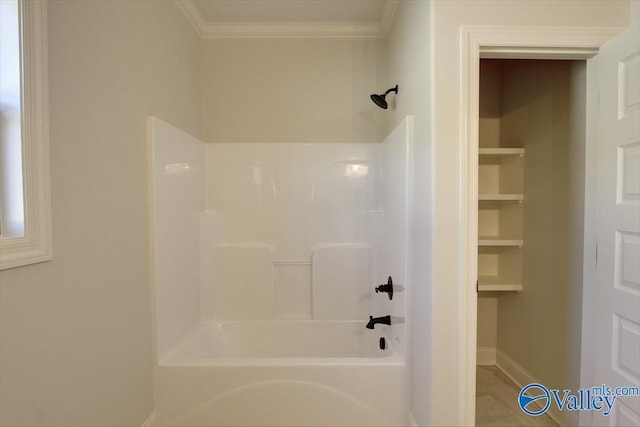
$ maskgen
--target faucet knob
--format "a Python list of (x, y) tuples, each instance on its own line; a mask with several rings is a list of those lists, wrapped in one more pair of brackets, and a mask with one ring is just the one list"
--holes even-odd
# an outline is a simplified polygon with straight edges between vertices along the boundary
[(389, 300), (392, 300), (393, 296), (393, 283), (392, 278), (390, 275), (386, 284), (382, 284), (374, 289), (376, 293), (380, 292), (384, 292), (388, 293)]

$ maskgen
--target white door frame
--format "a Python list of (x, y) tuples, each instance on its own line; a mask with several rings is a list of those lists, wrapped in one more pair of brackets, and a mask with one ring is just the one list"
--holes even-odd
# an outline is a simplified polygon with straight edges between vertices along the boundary
[[(585, 60), (597, 54), (600, 46), (625, 28), (620, 28), (481, 26), (462, 26), (461, 31), (461, 98), (460, 103), (461, 155), (460, 162), (461, 166), (460, 257), (459, 309), (462, 328), (458, 358), (460, 378), (460, 394), (459, 419), (461, 425), (475, 425), (475, 416), (477, 298), (476, 284), (477, 274), (478, 165), (479, 77), (480, 58), (558, 59)], [(581, 371), (581, 383), (588, 382), (588, 375), (592, 375), (592, 368), (583, 365)], [(583, 312), (590, 307), (593, 295), (585, 292), (583, 299)], [(589, 116), (598, 110), (594, 107), (595, 99), (591, 91), (591, 104), (586, 107)], [(587, 129), (587, 144), (596, 144), (592, 129)], [(587, 175), (585, 184), (592, 188), (595, 195), (595, 180)], [(587, 83), (594, 81), (588, 76), (595, 71), (592, 62), (587, 69)], [(594, 160), (587, 149), (587, 162)], [(583, 339), (582, 351), (590, 344)], [(597, 90), (590, 84), (587, 91)], [(585, 239), (585, 254), (589, 253)], [(587, 127), (595, 120), (587, 120)], [(586, 203), (592, 203), (588, 194)], [(585, 228), (589, 221), (585, 218)]]

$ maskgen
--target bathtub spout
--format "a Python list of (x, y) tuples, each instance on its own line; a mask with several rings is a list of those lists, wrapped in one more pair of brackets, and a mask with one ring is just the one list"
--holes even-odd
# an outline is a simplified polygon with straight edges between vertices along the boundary
[(392, 316), (389, 315), (385, 316), (374, 318), (371, 315), (368, 324), (367, 322), (366, 328), (370, 329), (374, 329), (376, 323), (377, 324), (391, 325), (391, 317)]

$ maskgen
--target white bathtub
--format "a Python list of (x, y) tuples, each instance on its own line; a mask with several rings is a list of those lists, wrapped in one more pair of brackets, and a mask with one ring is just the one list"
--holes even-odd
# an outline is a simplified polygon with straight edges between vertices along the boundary
[(389, 327), (377, 325), (375, 330), (368, 330), (361, 321), (227, 321), (205, 324), (187, 338), (156, 366), (156, 418), (152, 426), (400, 426), (407, 425), (405, 401), (405, 364), (399, 354), (394, 353), (395, 343), (387, 341), (386, 350), (379, 349), (379, 341)]

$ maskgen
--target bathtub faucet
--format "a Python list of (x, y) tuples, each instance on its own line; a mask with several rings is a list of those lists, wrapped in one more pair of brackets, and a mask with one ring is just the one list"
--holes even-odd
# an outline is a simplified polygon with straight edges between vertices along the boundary
[(391, 325), (391, 317), (392, 316), (389, 315), (385, 316), (374, 318), (371, 315), (368, 324), (367, 322), (366, 328), (370, 329), (374, 329), (376, 323), (377, 324)]

